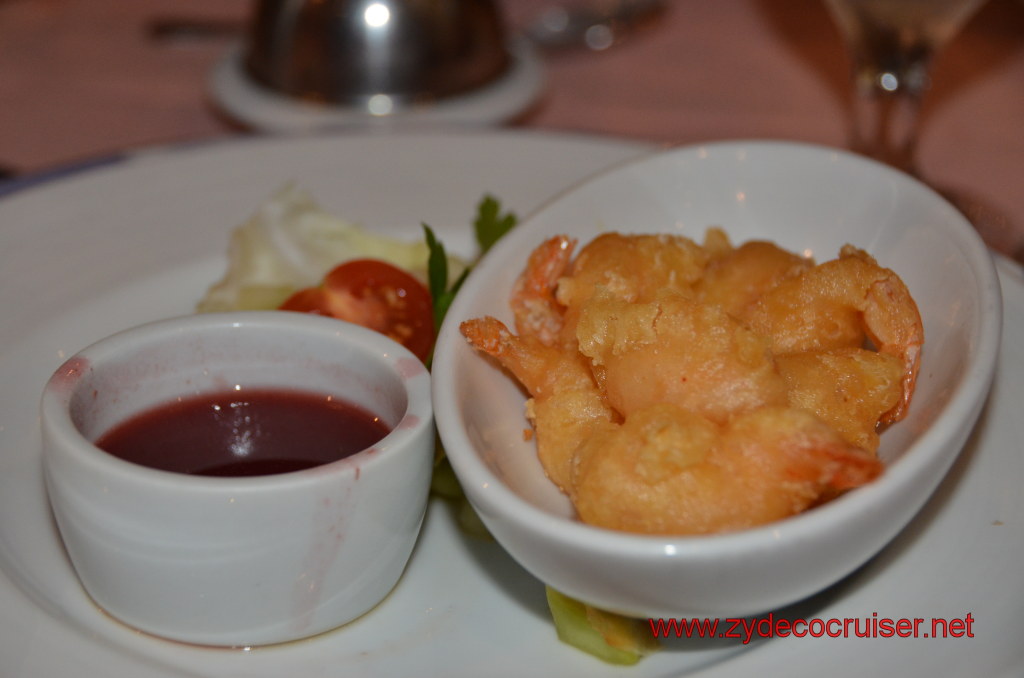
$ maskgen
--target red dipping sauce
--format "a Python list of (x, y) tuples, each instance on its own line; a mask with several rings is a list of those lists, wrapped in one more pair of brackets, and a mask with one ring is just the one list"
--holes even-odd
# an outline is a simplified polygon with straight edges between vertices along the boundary
[(376, 416), (353, 404), (320, 394), (293, 390), (256, 389), (208, 394), (179, 400), (145, 411), (118, 425), (100, 437), (94, 444), (113, 455), (130, 462), (161, 470), (205, 476), (260, 476), (303, 470), (342, 459), (372, 446), (389, 433), (389, 428)]

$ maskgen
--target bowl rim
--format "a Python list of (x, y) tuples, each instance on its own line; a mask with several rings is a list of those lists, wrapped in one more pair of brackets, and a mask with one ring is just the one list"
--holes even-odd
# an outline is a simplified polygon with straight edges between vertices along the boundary
[[(692, 536), (648, 535), (613, 531), (547, 512), (521, 497), (483, 462), (469, 438), (455, 395), (457, 391), (454, 360), (457, 345), (464, 343), (457, 326), (472, 300), (464, 293), (456, 296), (441, 327), (434, 358), (434, 406), (439, 435), (452, 466), (486, 525), (489, 515), (500, 514), (519, 529), (536, 533), (544, 539), (605, 556), (712, 559), (812, 540), (828, 527), (853, 521), (879, 503), (879, 499), (905, 490), (942, 452), (943, 440), (960, 432), (965, 440), (984, 402), (995, 371), (1002, 326), (1001, 290), (992, 255), (967, 219), (935, 191), (910, 175), (849, 151), (810, 143), (759, 139), (742, 139), (678, 146), (658, 150), (608, 167), (555, 194), (531, 213), (484, 256), (468, 277), (467, 285), (499, 269), (512, 251), (538, 238), (529, 226), (560, 201), (595, 182), (671, 156), (709, 154), (800, 153), (800, 160), (829, 156), (860, 171), (880, 173), (918, 191), (923, 190), (945, 206), (965, 259), (976, 282), (977, 294), (989, 306), (979, 310), (976, 350), (968, 356), (960, 383), (927, 430), (921, 433), (879, 479), (816, 508), (766, 525), (728, 533)], [(962, 449), (961, 443), (946, 461), (940, 479)]]
[[(119, 479), (166, 491), (254, 493), (334, 482), (341, 476), (355, 473), (357, 466), (364, 468), (385, 463), (395, 455), (411, 453), (424, 427), (433, 425), (433, 413), (430, 375), (423, 363), (405, 347), (386, 336), (353, 323), (311, 314), (272, 310), (192, 314), (159, 319), (115, 332), (78, 350), (53, 373), (44, 386), (39, 405), (41, 425), (60, 447), (60, 455)], [(202, 476), (158, 469), (121, 459), (105, 452), (80, 432), (72, 420), (68, 405), (79, 384), (82, 370), (87, 369), (92, 359), (106, 360), (123, 348), (170, 341), (177, 337), (226, 330), (268, 330), (291, 335), (316, 336), (353, 347), (360, 356), (379, 360), (405, 392), (405, 407), (401, 417), (383, 438), (373, 445), (341, 459), (310, 468), (290, 472), (253, 476)], [(56, 453), (46, 444), (43, 454), (44, 462)], [(302, 388), (289, 386), (289, 390)]]

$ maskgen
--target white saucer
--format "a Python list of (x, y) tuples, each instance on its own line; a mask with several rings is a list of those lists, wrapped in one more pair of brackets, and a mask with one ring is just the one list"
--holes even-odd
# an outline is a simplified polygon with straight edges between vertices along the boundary
[(397, 125), (498, 125), (509, 121), (527, 109), (540, 94), (544, 81), (542, 60), (533, 45), (524, 39), (510, 41), (509, 47), (512, 63), (507, 73), (496, 81), (478, 90), (390, 113), (374, 115), (365, 108), (334, 106), (299, 100), (276, 93), (253, 82), (244, 71), (243, 50), (239, 44), (231, 48), (215, 66), (210, 75), (208, 86), (213, 101), (225, 114), (252, 129), (273, 133), (300, 133), (345, 126), (393, 127)]

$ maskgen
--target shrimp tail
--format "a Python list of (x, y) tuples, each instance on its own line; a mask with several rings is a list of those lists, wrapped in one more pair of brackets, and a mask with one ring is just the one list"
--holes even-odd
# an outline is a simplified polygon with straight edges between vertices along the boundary
[(839, 492), (862, 486), (872, 481), (882, 474), (884, 467), (883, 463), (876, 457), (865, 452), (858, 448), (848, 447), (842, 450), (830, 450), (829, 455), (832, 469), (827, 484)]
[(557, 340), (563, 324), (563, 310), (555, 298), (555, 291), (559, 280), (568, 269), (576, 241), (564, 235), (559, 235), (546, 240), (531, 253), (526, 267), (514, 284), (510, 304), (514, 315), (517, 332), (522, 336), (533, 336), (546, 345), (551, 345)]
[(474, 348), (492, 357), (515, 377), (532, 396), (537, 397), (549, 386), (549, 366), (551, 358), (548, 348), (535, 341), (514, 335), (499, 319), (489, 316), (464, 321), (460, 326), (461, 333)]
[(893, 355), (903, 361), (904, 369), (901, 385), (902, 396), (895, 406), (880, 417), (880, 423), (890, 423), (901, 420), (906, 416), (916, 384), (924, 338), (923, 326), (917, 307), (906, 286), (894, 273), (877, 281), (870, 286), (868, 304), (864, 314), (866, 330), (870, 339), (875, 343), (881, 353)]

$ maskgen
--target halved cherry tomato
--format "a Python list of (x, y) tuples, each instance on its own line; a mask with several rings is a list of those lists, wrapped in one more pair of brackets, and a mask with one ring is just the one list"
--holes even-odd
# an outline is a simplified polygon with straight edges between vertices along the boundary
[(281, 305), (280, 309), (326, 315), (365, 326), (386, 335), (402, 344), (424, 361), (428, 359), (434, 340), (432, 302), (429, 292), (422, 283), (405, 271), (385, 262), (372, 259), (359, 259), (342, 263), (327, 274), (321, 285), (297, 291)]

